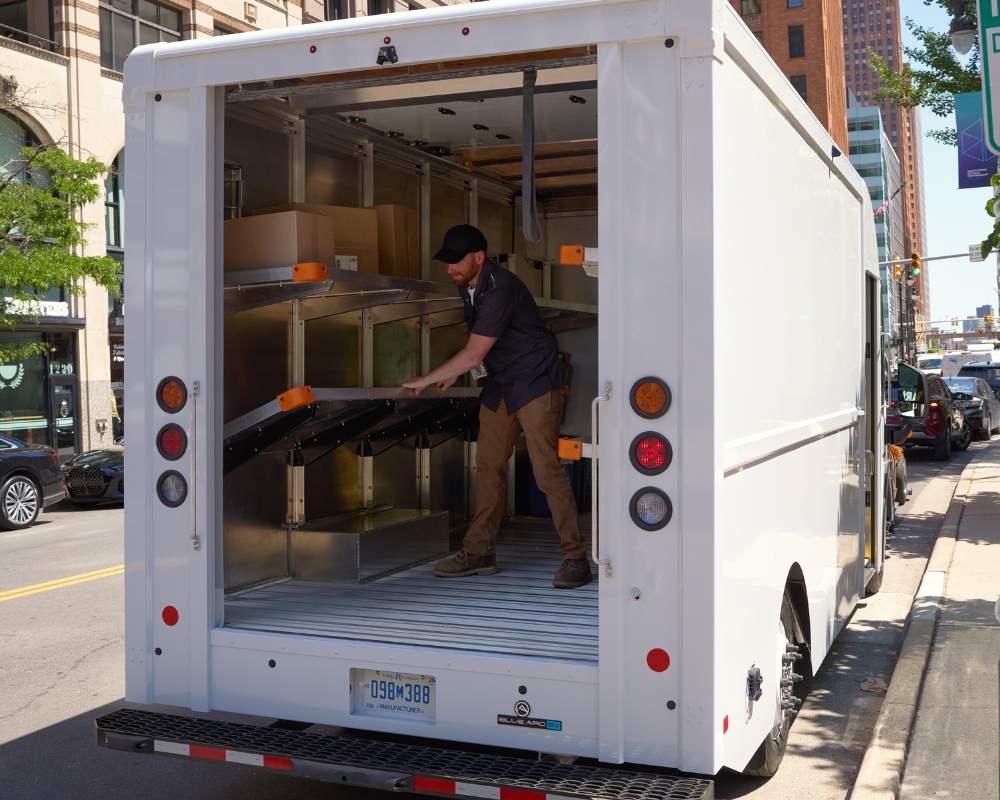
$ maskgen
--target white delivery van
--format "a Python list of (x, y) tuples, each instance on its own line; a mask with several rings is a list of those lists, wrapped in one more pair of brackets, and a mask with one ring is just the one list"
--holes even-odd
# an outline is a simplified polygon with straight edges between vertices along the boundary
[[(127, 143), (129, 497), (126, 507), (126, 700), (176, 707), (176, 715), (124, 709), (96, 720), (98, 741), (110, 747), (187, 758), (212, 758), (390, 790), (514, 798), (513, 792), (572, 797), (711, 797), (712, 783), (650, 771), (664, 766), (711, 776), (724, 767), (766, 775), (777, 769), (796, 707), (795, 674), (817, 669), (859, 598), (880, 584), (884, 553), (882, 462), (878, 260), (868, 189), (729, 4), (699, 0), (498, 0), (491, 2), (138, 48), (128, 58), (124, 85)], [(527, 283), (572, 367), (563, 425), (583, 519), (589, 523), (596, 579), (577, 591), (550, 587), (559, 561), (551, 522), (532, 510), (530, 467), (519, 444), (511, 460), (497, 577), (434, 579), (432, 562), (457, 546), (475, 504), (478, 389), (470, 379), (442, 394), (409, 397), (397, 387), (456, 353), (467, 339), (461, 304), (441, 265), (428, 258), (448, 227), (468, 220), (486, 232), (492, 257)], [(750, 318), (757, 339), (782, 342), (786, 355), (769, 370), (733, 355)], [(257, 726), (190, 717), (189, 711), (235, 712), (259, 718)], [(664, 444), (655, 463), (635, 458), (639, 442)]]

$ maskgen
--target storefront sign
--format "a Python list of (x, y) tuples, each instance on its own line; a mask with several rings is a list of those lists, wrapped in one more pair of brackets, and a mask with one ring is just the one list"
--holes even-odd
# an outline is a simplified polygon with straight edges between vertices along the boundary
[(989, 149), (986, 142), (986, 133), (983, 116), (982, 92), (974, 92), (955, 95), (956, 128), (958, 141), (959, 189), (986, 187), (990, 185), (990, 179), (997, 171), (997, 158)]
[(114, 341), (112, 344), (112, 353), (111, 357), (113, 363), (119, 363), (124, 364), (125, 357), (124, 342)]
[(69, 304), (65, 302), (47, 301), (26, 301), (6, 298), (6, 313), (28, 316), (59, 317), (70, 317)]

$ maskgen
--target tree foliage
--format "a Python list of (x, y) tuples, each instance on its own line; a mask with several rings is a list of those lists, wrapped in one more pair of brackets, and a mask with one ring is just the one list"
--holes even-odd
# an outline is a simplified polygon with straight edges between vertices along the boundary
[[(941, 31), (919, 26), (910, 17), (905, 20), (907, 27), (921, 45), (917, 47), (904, 47), (903, 52), (910, 61), (897, 72), (882, 58), (869, 49), (868, 63), (886, 87), (871, 95), (877, 103), (891, 101), (903, 108), (925, 107), (939, 117), (945, 117), (954, 112), (954, 95), (981, 91), (981, 54), (978, 32), (973, 47), (964, 64), (953, 48), (948, 30), (953, 12), (952, 0), (924, 0), (924, 5), (941, 7), (946, 13), (944, 19), (945, 29)], [(986, 204), (987, 215), (994, 218), (992, 232), (982, 241), (982, 253), (984, 258), (1000, 245), (1000, 221), (995, 220), (992, 197)], [(957, 147), (957, 134), (954, 128), (929, 130), (925, 135), (939, 142)], [(970, 1), (965, 12), (976, 23), (976, 5)], [(997, 177), (993, 176), (992, 185), (997, 186)]]
[[(0, 167), (0, 292), (8, 298), (0, 302), (0, 325), (12, 328), (25, 322), (25, 317), (37, 320), (40, 314), (37, 298), (61, 286), (71, 295), (84, 294), (83, 280), (88, 278), (114, 295), (118, 290), (118, 264), (110, 257), (79, 255), (86, 245), (85, 232), (93, 226), (80, 220), (80, 210), (101, 198), (101, 188), (98, 181), (107, 168), (95, 157), (77, 160), (54, 144), (23, 147), (18, 154)], [(0, 344), (0, 363), (43, 354), (44, 346), (40, 342), (22, 345)]]

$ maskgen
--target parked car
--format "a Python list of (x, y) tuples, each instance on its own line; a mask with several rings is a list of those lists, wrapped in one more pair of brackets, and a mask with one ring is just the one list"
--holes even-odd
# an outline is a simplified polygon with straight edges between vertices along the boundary
[(994, 432), (1000, 433), (1000, 403), (995, 392), (984, 379), (969, 377), (943, 378), (943, 380), (954, 397), (962, 402), (965, 408), (966, 417), (971, 429), (983, 439), (988, 441)]
[(913, 428), (912, 433), (905, 443), (904, 447), (922, 446), (933, 448), (935, 459), (942, 461), (949, 461), (952, 450), (966, 450), (971, 442), (972, 432), (967, 421), (964, 404), (953, 397), (943, 379), (936, 375), (926, 374), (927, 385), (929, 397), (929, 416), (923, 425)]
[(1000, 364), (985, 361), (969, 362), (960, 368), (957, 377), (979, 378), (985, 380), (995, 394), (1000, 391)]
[(80, 506), (124, 501), (124, 444), (88, 451), (78, 455), (63, 464), (62, 469), (64, 475), (70, 501), (75, 505)]
[(62, 500), (67, 493), (62, 473), (59, 468), (58, 456), (52, 448), (46, 446), (27, 444), (13, 438), (0, 435), (0, 528), (11, 530), (24, 529), (33, 523), (42, 509)]

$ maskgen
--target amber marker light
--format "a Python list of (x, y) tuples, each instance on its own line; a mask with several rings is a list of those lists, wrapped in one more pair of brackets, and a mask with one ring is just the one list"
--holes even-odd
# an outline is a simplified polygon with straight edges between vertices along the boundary
[(671, 393), (666, 384), (658, 378), (646, 377), (638, 381), (634, 384), (630, 393), (630, 403), (634, 411), (640, 416), (647, 419), (653, 419), (662, 416), (669, 409), (671, 402)]
[(158, 386), (156, 392), (156, 399), (160, 408), (167, 413), (176, 413), (182, 409), (186, 403), (187, 397), (187, 389), (183, 382), (178, 377), (170, 376), (163, 379)]

